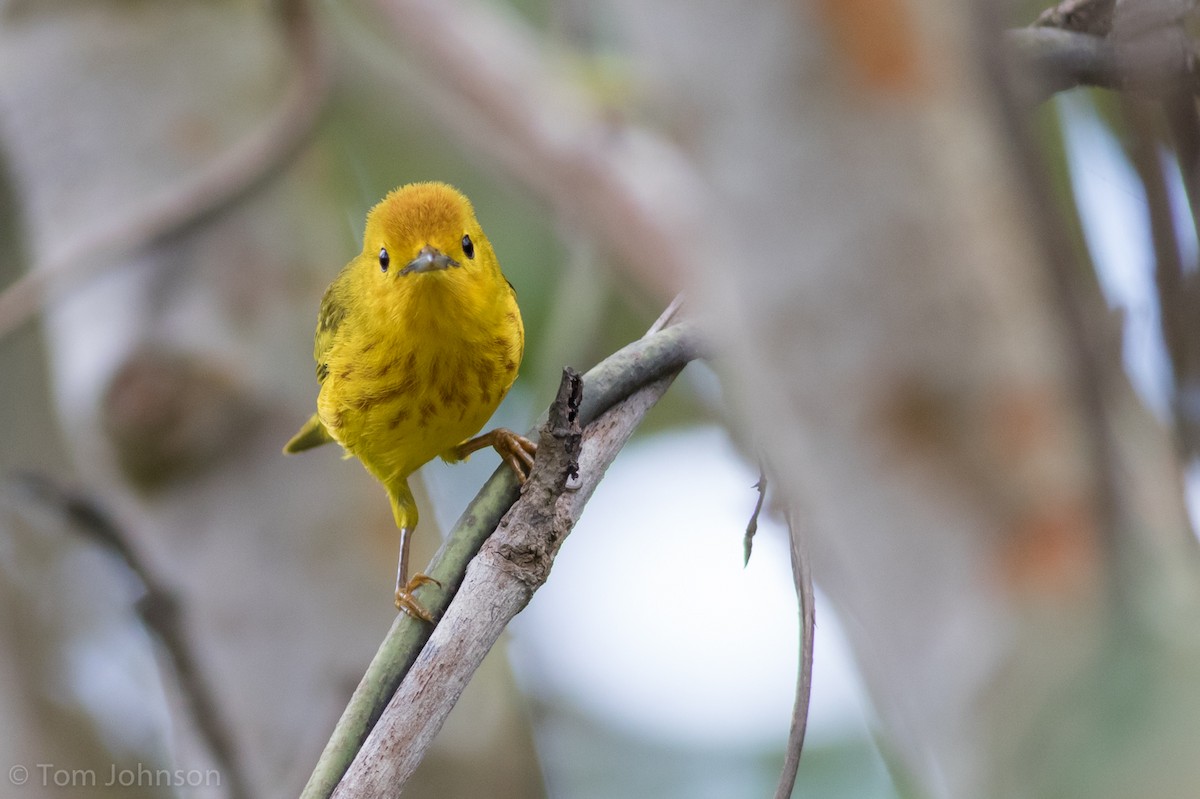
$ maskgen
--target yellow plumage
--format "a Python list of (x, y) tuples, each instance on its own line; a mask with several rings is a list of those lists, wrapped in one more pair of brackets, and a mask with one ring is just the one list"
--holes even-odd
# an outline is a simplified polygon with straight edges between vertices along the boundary
[(406, 584), (408, 544), (419, 515), (406, 478), (437, 455), (454, 462), (483, 446), (495, 445), (510, 464), (528, 466), (534, 446), (506, 430), (466, 441), (486, 423), (515, 380), (523, 352), (524, 330), (514, 292), (501, 272), (497, 258), (466, 197), (445, 183), (416, 183), (392, 191), (368, 213), (362, 252), (345, 266), (326, 291), (319, 312), (314, 351), (320, 385), (316, 412), (284, 449), (293, 453), (333, 440), (358, 459), (386, 487), (402, 540), (396, 604), (423, 618), (429, 617), (409, 595), (414, 586), (429, 579), (419, 575)]

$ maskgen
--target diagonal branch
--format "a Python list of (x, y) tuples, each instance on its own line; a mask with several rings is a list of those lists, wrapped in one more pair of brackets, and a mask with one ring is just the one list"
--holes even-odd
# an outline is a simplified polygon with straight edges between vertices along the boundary
[[(559, 391), (539, 440), (538, 456), (521, 497), (469, 566), (461, 588), (335, 792), (334, 798), (397, 795), (422, 759), (473, 674), (513, 617), (528, 604), (534, 591), (546, 581), (557, 550), (574, 525), (583, 504), (608, 464), (597, 461), (595, 445), (583, 456), (583, 435), (578, 416), (583, 386), (578, 373), (565, 369)], [(624, 440), (613, 442), (612, 427), (592, 426), (591, 442), (607, 440), (612, 458)], [(581, 493), (568, 493), (565, 488), (569, 474), (582, 477)], [(654, 386), (671, 382), (667, 377)]]
[[(522, 496), (469, 567), (461, 588), (333, 795), (337, 799), (399, 795), (407, 779), (413, 774), (472, 674), (508, 624), (546, 580), (559, 545), (573, 527), (607, 469), (647, 411), (658, 401), (673, 381), (678, 369), (656, 380), (607, 411), (581, 433), (578, 424), (578, 377), (568, 369), (540, 441), (538, 461)], [(567, 475), (577, 469), (580, 487), (575, 491), (565, 492)]]
[(86, 495), (65, 489), (47, 478), (33, 474), (21, 474), (12, 479), (36, 502), (60, 512), (68, 526), (116, 554), (140, 583), (144, 593), (136, 607), (146, 627), (158, 640), (173, 667), (180, 691), (191, 713), (191, 718), (217, 764), (231, 799), (248, 799), (251, 795), (229, 728), (200, 665), (184, 623), (179, 602), (175, 594), (139, 554), (126, 533)]
[(684, 151), (658, 132), (620, 120), (564, 75), (570, 72), (543, 47), (536, 32), (494, 4), (471, 0), (449, 3), (424, 0), (371, 0), (366, 4), (386, 28), (388, 46), (398, 46), (412, 69), (426, 73), (429, 83), (428, 110), (472, 152), (485, 154), (552, 205), (558, 217), (583, 225), (620, 257), (614, 262), (637, 285), (669, 297), (689, 272), (687, 242), (712, 234), (712, 189)]
[[(327, 799), (340, 781), (394, 692), (431, 636), (429, 626), (402, 613), (398, 615), (337, 724), (303, 792), (303, 799)], [(616, 404), (647, 386), (674, 376), (686, 363), (701, 355), (702, 345), (698, 330), (690, 323), (682, 323), (653, 332), (674, 313), (674, 303), (646, 337), (627, 346), (599, 364), (583, 376), (584, 396), (579, 408), (579, 423), (586, 428)], [(420, 602), (436, 616), (443, 615), (465, 578), (467, 567), (520, 494), (510, 469), (499, 467), (462, 514), (426, 572), (441, 583), (441, 588), (430, 584), (419, 589)], [(581, 479), (578, 495), (591, 495)]]
[(296, 54), (295, 75), (273, 115), (261, 126), (195, 174), (168, 188), (129, 215), (69, 244), (55, 259), (33, 264), (29, 271), (0, 292), (0, 339), (29, 321), (64, 287), (76, 288), (119, 263), (120, 257), (136, 253), (199, 224), (246, 196), (285, 167), (310, 137), (323, 105), (327, 86), (327, 55), (318, 35), (310, 7), (304, 0), (289, 0), (280, 8), (287, 30), (290, 50)]

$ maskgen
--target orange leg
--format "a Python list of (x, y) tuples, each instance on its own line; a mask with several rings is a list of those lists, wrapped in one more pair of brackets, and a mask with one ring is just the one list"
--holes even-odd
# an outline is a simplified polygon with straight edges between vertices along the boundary
[(493, 447), (506, 463), (512, 468), (521, 484), (525, 483), (537, 452), (537, 444), (530, 440), (505, 428), (497, 428), (460, 444), (454, 450), (455, 460), (462, 460), (477, 450), (487, 447)]

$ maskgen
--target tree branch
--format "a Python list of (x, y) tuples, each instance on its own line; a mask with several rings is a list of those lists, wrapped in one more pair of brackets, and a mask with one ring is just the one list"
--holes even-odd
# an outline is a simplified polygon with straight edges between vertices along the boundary
[[(337, 785), (388, 702), (430, 636), (429, 625), (399, 613), (343, 713), (304, 790), (302, 799), (327, 799)], [(584, 395), (579, 407), (579, 425), (587, 427), (616, 403), (630, 397), (641, 388), (665, 380), (701, 354), (702, 345), (698, 330), (689, 322), (656, 331), (674, 312), (674, 304), (644, 338), (627, 346), (593, 368), (583, 376)], [(461, 516), (425, 572), (439, 581), (442, 586), (428, 585), (418, 589), (421, 603), (437, 617), (443, 615), (465, 578), (467, 567), (520, 494), (510, 469), (503, 467), (496, 470)], [(579, 493), (591, 494), (582, 480)]]
[[(1114, 367), (1105, 349), (1104, 320), (1089, 302), (1090, 292), (1080, 282), (1080, 276), (1094, 274), (1094, 266), (1071, 244), (1046, 178), (1049, 170), (1031, 132), (1027, 116), (1021, 112), (1012, 75), (998, 47), (986, 48), (983, 60), (1000, 107), (1002, 120), (1024, 195), (1031, 208), (1028, 219), (1047, 268), (1049, 295), (1063, 326), (1064, 340), (1071, 354), (1070, 386), (1080, 409), (1093, 469), (1090, 487), (1096, 512), (1095, 519), (1110, 570), (1122, 553), (1120, 533), (1129, 523), (1128, 497), (1120, 472), (1108, 392)], [(1118, 601), (1119, 579), (1107, 581)]]
[(747, 565), (752, 552), (754, 538), (758, 528), (758, 520), (764, 504), (768, 482), (764, 466), (760, 465), (759, 479), (754, 486), (757, 492), (757, 500), (744, 534), (743, 543), (744, 565)]
[(530, 28), (492, 4), (464, 0), (450, 4), (421, 0), (371, 0), (387, 29), (388, 42), (398, 42), (412, 69), (428, 71), (427, 109), (464, 142), (466, 150), (483, 154), (498, 163), (551, 204), (560, 218), (583, 225), (619, 256), (615, 265), (637, 284), (666, 297), (676, 293), (688, 271), (686, 242), (696, 239), (696, 230), (709, 230), (711, 189), (681, 149), (654, 131), (624, 122), (563, 76), (568, 71), (546, 51)]
[[(1195, 458), (1200, 454), (1200, 319), (1196, 312), (1200, 298), (1200, 285), (1195, 257), (1184, 263), (1182, 244), (1185, 237), (1173, 230), (1174, 262), (1156, 253), (1155, 285), (1158, 293), (1160, 324), (1172, 367), (1174, 391), (1173, 406), (1177, 436), (1186, 458)], [(1163, 109), (1191, 213), (1186, 237), (1200, 238), (1200, 119), (1195, 98), (1189, 93), (1177, 92), (1164, 97)], [(1143, 177), (1152, 218), (1159, 188), (1153, 186)], [(1147, 135), (1147, 124), (1135, 122), (1130, 126), (1136, 137)], [(1148, 145), (1160, 161), (1165, 150), (1155, 146), (1163, 142), (1156, 136)], [(1134, 102), (1125, 104), (1130, 115), (1137, 113)], [(1146, 166), (1138, 166), (1140, 174)]]
[(1086, 33), (1076, 32), (1049, 27), (1031, 27), (1008, 30), (1004, 34), (1004, 42), (1010, 57), (1026, 75), (1026, 80), (1034, 85), (1026, 90), (1038, 102), (1047, 99), (1055, 93), (1083, 86), (1119, 89), (1124, 87), (1124, 81), (1119, 67), (1116, 47), (1107, 39)]
[(1116, 0), (1064, 0), (1057, 5), (1044, 11), (1034, 23), (1035, 27), (1048, 27), (1100, 36), (1106, 36), (1112, 28), (1113, 14)]
[(22, 473), (13, 479), (33, 500), (60, 513), (69, 527), (116, 554), (141, 584), (144, 592), (136, 607), (147, 629), (157, 638), (174, 670), (180, 691), (191, 713), (193, 723), (212, 755), (228, 791), (229, 799), (249, 799), (251, 793), (237, 757), (237, 750), (214, 694), (203, 674), (185, 628), (179, 602), (175, 594), (137, 552), (126, 533), (86, 495), (63, 488), (44, 476)]
[(799, 531), (795, 512), (789, 509), (785, 514), (789, 532), (791, 563), (795, 588), (797, 593), (800, 617), (800, 651), (795, 698), (786, 751), (785, 761), (774, 799), (789, 799), (794, 788), (804, 744), (811, 697), (811, 687), (815, 630), (815, 601), (811, 570), (806, 544)]
[(545, 582), (559, 547), (579, 516), (571, 510), (578, 495), (564, 492), (569, 473), (585, 479), (585, 489), (594, 487), (605, 466), (595, 469), (594, 446), (588, 459), (582, 459), (582, 430), (577, 419), (583, 386), (578, 374), (568, 368), (564, 372), (558, 393), (540, 437), (538, 455), (521, 497), (469, 565), (461, 588), (335, 792), (334, 798), (397, 795), (420, 762), (472, 675), (513, 617), (528, 604), (534, 591)]
[(1130, 133), (1127, 152), (1145, 191), (1147, 221), (1150, 227), (1154, 256), (1154, 281), (1159, 307), (1160, 327), (1171, 370), (1171, 409), (1174, 416), (1174, 432), (1181, 451), (1193, 457), (1200, 449), (1200, 428), (1194, 396), (1200, 372), (1200, 328), (1196, 320), (1196, 282), (1193, 264), (1184, 264), (1180, 243), (1181, 238), (1174, 213), (1163, 160), (1166, 145), (1163, 128), (1171, 127), (1189, 202), (1196, 197), (1197, 135), (1194, 101), (1189, 98), (1186, 104), (1173, 97), (1164, 107), (1144, 99), (1130, 97), (1123, 105)]
[(1159, 94), (1200, 92), (1200, 55), (1182, 26), (1186, 16), (1178, 9), (1144, 11), (1145, 4), (1125, 3), (1114, 17), (1114, 4), (1109, 0), (1068, 0), (1042, 14), (1032, 27), (1009, 30), (1003, 34), (1009, 57), (1024, 74), (1028, 96), (1039, 103), (1058, 92), (1084, 86), (1122, 90), (1134, 88), (1141, 92)]
[(289, 0), (281, 11), (286, 25), (290, 51), (296, 54), (295, 77), (285, 91), (282, 102), (269, 119), (240, 142), (192, 175), (170, 186), (133, 213), (70, 243), (55, 259), (33, 264), (27, 273), (0, 292), (0, 340), (34, 317), (57, 293), (83, 285), (119, 263), (121, 256), (134, 254), (172, 236), (180, 234), (240, 200), (282, 170), (291, 161), (312, 132), (326, 96), (327, 56), (306, 1)]

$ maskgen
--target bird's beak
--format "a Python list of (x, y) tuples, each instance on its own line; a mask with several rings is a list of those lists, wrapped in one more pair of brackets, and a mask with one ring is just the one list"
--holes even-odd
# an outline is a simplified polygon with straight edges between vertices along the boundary
[(418, 252), (417, 256), (402, 268), (399, 272), (400, 277), (415, 272), (421, 273), (442, 270), (461, 265), (456, 261), (430, 245), (426, 245)]

